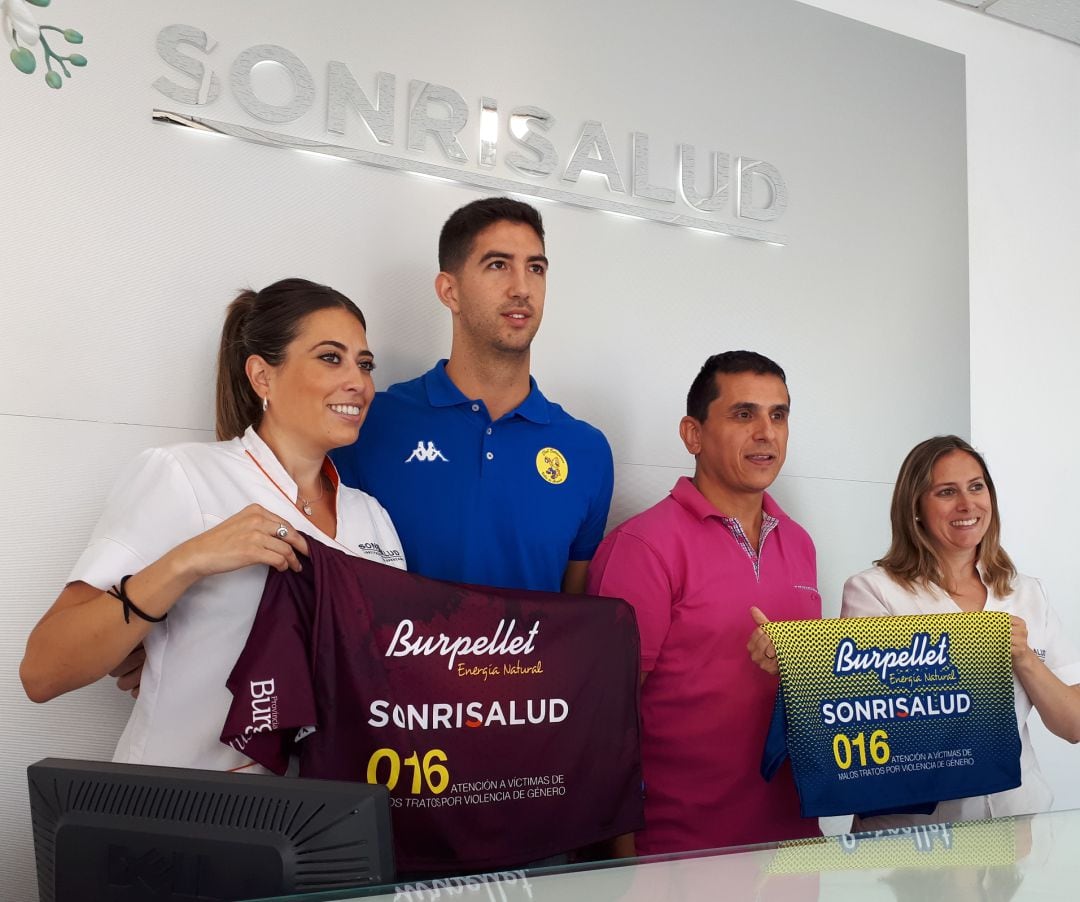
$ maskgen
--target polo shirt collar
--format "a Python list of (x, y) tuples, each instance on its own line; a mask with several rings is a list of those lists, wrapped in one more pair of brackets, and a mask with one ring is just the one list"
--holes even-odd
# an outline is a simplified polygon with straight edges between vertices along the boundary
[[(298, 486), (279, 461), (273, 452), (257, 433), (253, 427), (249, 425), (239, 440), (243, 450), (249, 453), (265, 474), (277, 485), (290, 501), (294, 501), (298, 496)], [(335, 493), (340, 483), (340, 478), (334, 465), (328, 456), (324, 459), (322, 470), (330, 480)]]
[[(448, 407), (474, 403), (474, 399), (468, 398), (452, 381), (446, 373), (446, 359), (442, 359), (422, 377), (429, 402), (433, 407)], [(530, 375), (530, 391), (526, 398), (513, 410), (506, 414), (504, 418), (518, 416), (539, 424), (547, 424), (551, 421), (550, 404), (538, 387), (534, 378)]]
[[(729, 517), (713, 506), (696, 487), (690, 477), (682, 476), (677, 482), (671, 491), (672, 497), (684, 508), (699, 520), (703, 521), (711, 517), (725, 519)], [(769, 516), (782, 521), (787, 516), (766, 491), (763, 495), (763, 512)]]
[(993, 587), (987, 578), (985, 568), (981, 560), (976, 560), (975, 567), (980, 578), (987, 590), (987, 610), (992, 603), (1001, 602), (1007, 603), (1008, 597), (1004, 599), (999, 599), (995, 593)]

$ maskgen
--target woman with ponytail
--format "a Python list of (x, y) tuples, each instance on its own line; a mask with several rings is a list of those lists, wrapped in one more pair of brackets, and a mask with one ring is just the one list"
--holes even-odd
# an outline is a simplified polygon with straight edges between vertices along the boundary
[(372, 398), (374, 358), (367, 344), (365, 319), (353, 302), (331, 288), (299, 279), (285, 279), (258, 292), (244, 291), (229, 306), (221, 336), (216, 390), (216, 443), (194, 443), (147, 450), (129, 466), (116, 485), (87, 548), (73, 568), (68, 583), (29, 637), (19, 676), (30, 699), (41, 702), (94, 682), (119, 666), (141, 643), (147, 653), (136, 705), (114, 755), (115, 761), (229, 770), (248, 767), (249, 760), (217, 740), (231, 700), (225, 681), (245, 642), (259, 603), (268, 568), (301, 570), (308, 537), (347, 552), (404, 567), (398, 539), (387, 513), (368, 495), (341, 485), (327, 451), (355, 442)]

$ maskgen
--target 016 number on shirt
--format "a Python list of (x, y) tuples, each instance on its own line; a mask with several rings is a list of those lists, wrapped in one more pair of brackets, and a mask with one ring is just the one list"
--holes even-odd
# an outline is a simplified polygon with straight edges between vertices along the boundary
[[(840, 770), (847, 770), (853, 765), (854, 753), (858, 752), (858, 762), (860, 767), (868, 766), (866, 734), (861, 732), (851, 737), (841, 733), (835, 734), (833, 741), (833, 751), (835, 762)], [(891, 752), (888, 742), (888, 735), (886, 731), (879, 729), (870, 733), (869, 746), (869, 757), (876, 765), (884, 765), (890, 760)]]
[[(409, 791), (412, 795), (419, 795), (424, 787), (436, 796), (442, 793), (450, 786), (450, 774), (445, 764), (448, 760), (445, 752), (440, 749), (432, 749), (424, 753), (423, 757), (416, 751), (403, 760), (395, 750), (388, 748), (379, 748), (371, 756), (368, 762), (366, 780), (369, 784), (383, 784), (392, 792), (396, 787), (400, 779), (403, 765), (411, 770), (411, 785)], [(390, 769), (385, 780), (379, 779), (380, 766), (385, 761)]]

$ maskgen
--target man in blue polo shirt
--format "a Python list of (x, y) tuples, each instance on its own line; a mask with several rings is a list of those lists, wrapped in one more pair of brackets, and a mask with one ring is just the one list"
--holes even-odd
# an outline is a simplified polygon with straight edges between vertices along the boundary
[(486, 198), (459, 209), (446, 221), (440, 236), (436, 295), (452, 315), (452, 353), (423, 375), (376, 395), (357, 443), (332, 454), (343, 481), (375, 496), (388, 510), (400, 536), (409, 570), (434, 578), (513, 588), (583, 592), (587, 565), (603, 535), (613, 486), (613, 465), (609, 445), (600, 430), (574, 418), (544, 396), (530, 374), (530, 345), (543, 317), (548, 263), (540, 214), (530, 205), (506, 198)]

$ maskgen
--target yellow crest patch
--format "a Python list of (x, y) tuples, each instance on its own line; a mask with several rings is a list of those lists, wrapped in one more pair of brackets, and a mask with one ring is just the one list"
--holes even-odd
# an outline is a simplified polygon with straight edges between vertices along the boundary
[(555, 485), (563, 484), (568, 476), (568, 464), (564, 456), (556, 448), (546, 447), (537, 452), (536, 461), (537, 471), (544, 480)]

